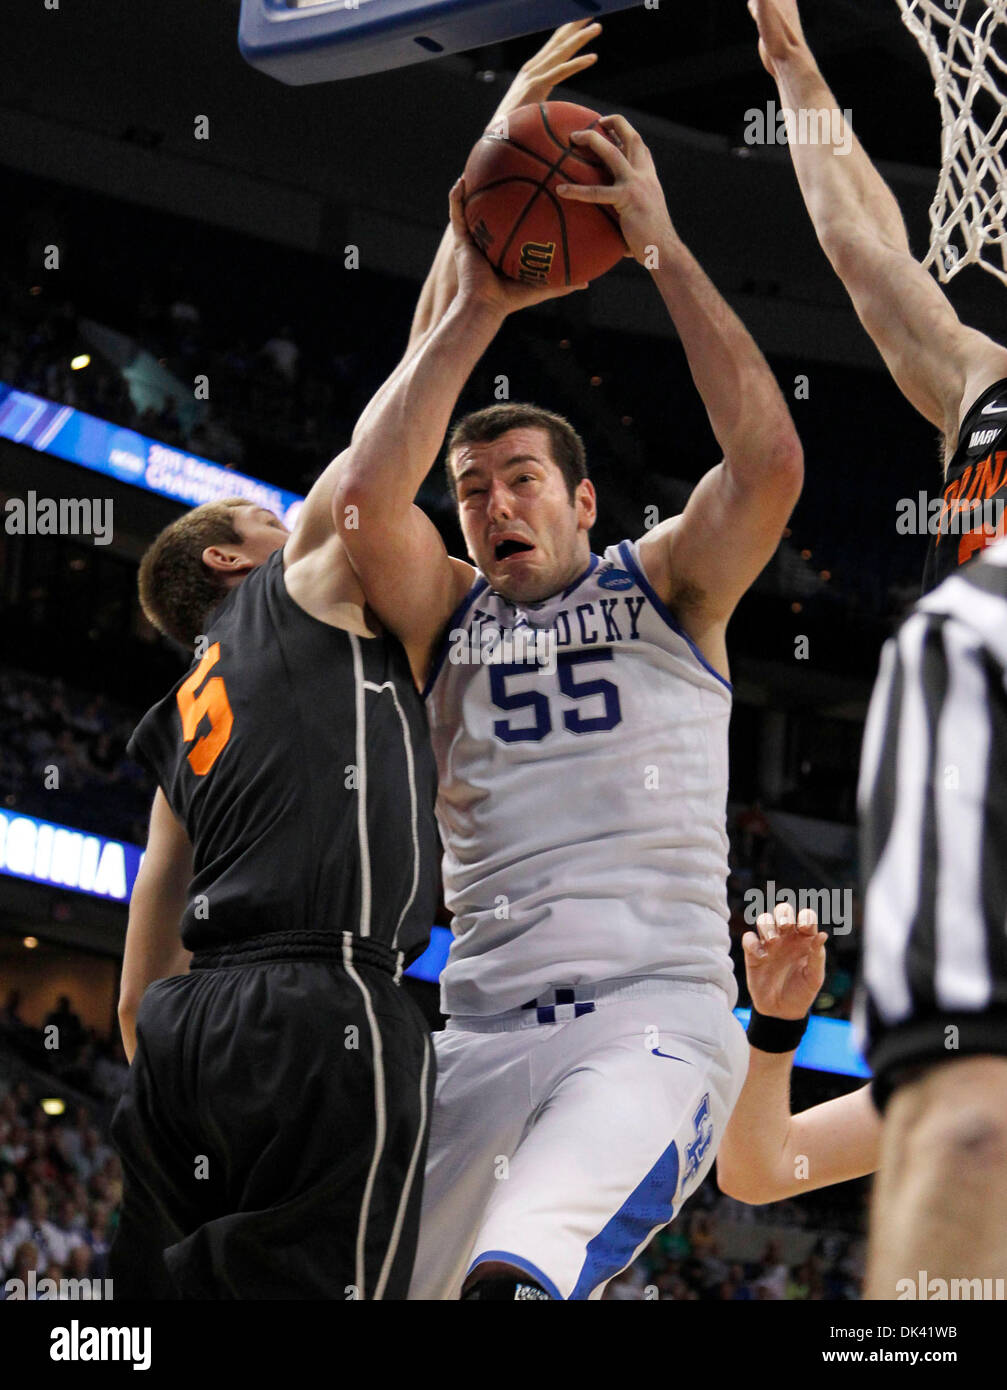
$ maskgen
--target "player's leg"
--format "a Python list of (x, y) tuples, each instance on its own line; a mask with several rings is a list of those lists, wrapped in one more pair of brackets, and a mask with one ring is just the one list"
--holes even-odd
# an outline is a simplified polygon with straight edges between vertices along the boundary
[[(171, 1239), (162, 1255), (172, 1283), (183, 1298), (370, 1298), (404, 1296), (409, 1276), (433, 1064), (424, 1021), (385, 972), (361, 965), (351, 974), (327, 961), (288, 961), (203, 971), (161, 982), (145, 997), (138, 1021), (152, 1093), (160, 1098), (156, 1136), (132, 1165), (155, 1192)], [(158, 1234), (149, 1223), (132, 1244), (138, 1252), (147, 1241), (156, 1259)], [(133, 1136), (135, 1125), (124, 1111), (116, 1138)]]
[(141, 1036), (125, 1087), (113, 1117), (110, 1133), (123, 1169), (123, 1195), (116, 1231), (109, 1254), (108, 1272), (112, 1283), (112, 1297), (117, 1300), (175, 1299), (180, 1296), (168, 1273), (163, 1256), (164, 1250), (184, 1233), (167, 1215), (174, 1186), (165, 1170), (166, 1147), (162, 1141), (159, 1110), (147, 1076), (145, 1053)]
[[(109, 1273), (115, 1300), (176, 1299), (183, 1296), (171, 1277), (164, 1256), (166, 1249), (203, 1220), (220, 1198), (218, 1182), (190, 1183), (187, 1178), (192, 1172), (192, 1144), (175, 1123), (186, 1108), (158, 1060), (165, 1051), (180, 1045), (182, 1035), (175, 1015), (165, 1022), (161, 1001), (166, 984), (158, 980), (146, 992), (136, 1021), (137, 1045), (124, 1090), (113, 1116), (110, 1133), (123, 1169), (123, 1199), (117, 1228), (109, 1254)], [(169, 1041), (159, 1045), (162, 1032)]]
[[(375, 986), (375, 1012), (383, 1040), (383, 1068), (386, 1079), (385, 1105), (386, 1132), (375, 1174), (365, 1262), (369, 1268), (377, 1267), (377, 1282), (369, 1296), (395, 1300), (407, 1298), (418, 1240), (424, 1175), (436, 1077), (436, 1060), (427, 1022), (408, 995), (388, 977), (371, 970), (370, 977)], [(422, 1060), (420, 1075), (416, 1077), (416, 1060)]]
[(1007, 1057), (968, 1057), (932, 1066), (897, 1088), (886, 1109), (880, 1164), (874, 1190), (866, 1297), (887, 1300), (900, 1296), (899, 1280), (908, 1280), (915, 1298), (921, 1272), (929, 1279), (1002, 1279), (1007, 1268)]
[(433, 1036), (437, 1063), (437, 1083), (431, 1123), (418, 1244), (409, 1298), (417, 1300), (457, 1300), (488, 1201), (506, 1174), (507, 1164), (527, 1125), (530, 1111), (530, 1053), (541, 1040), (533, 1030), (497, 1033), (468, 1032), (450, 1028)]
[(657, 995), (611, 1004), (557, 1029), (549, 1044), (534, 1055), (536, 1093), (544, 1097), (529, 1129), (509, 1163), (507, 1180), (494, 1191), (478, 1236), (469, 1283), (500, 1264), (560, 1299), (599, 1298), (604, 1288), (678, 1212), (708, 1171), (747, 1068), (747, 1044), (722, 995), (680, 987)]
[(410, 1270), (432, 1078), (432, 1058), (425, 1022), (386, 972), (360, 963), (352, 969), (314, 960), (275, 962), (246, 969), (212, 971), (212, 985), (201, 990), (193, 1024), (207, 1078), (199, 1097), (199, 1133), (213, 1138), (228, 1178), (222, 1210), (166, 1253), (173, 1277), (194, 1295), (213, 1285), (218, 1297), (360, 1299), (404, 1297)]

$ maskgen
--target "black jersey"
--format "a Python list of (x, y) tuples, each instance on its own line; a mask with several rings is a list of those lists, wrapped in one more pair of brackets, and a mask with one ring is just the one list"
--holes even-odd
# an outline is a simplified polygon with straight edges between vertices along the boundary
[(962, 423), (956, 450), (947, 469), (938, 529), (931, 535), (924, 569), (923, 592), (927, 593), (999, 536), (1005, 534), (1004, 514), (1007, 503), (1007, 379), (1002, 379), (988, 388), (974, 403)]
[(438, 899), (438, 846), (434, 816), (436, 776), (425, 711), (401, 644), (390, 634), (369, 640), (319, 621), (294, 602), (285, 585), (281, 550), (238, 585), (211, 616), (205, 652), (168, 696), (143, 716), (128, 750), (151, 769), (194, 848), (194, 873), (182, 926), (182, 943), (189, 950), (207, 950), (275, 931), (350, 932), (404, 953), (407, 963), (425, 947)]

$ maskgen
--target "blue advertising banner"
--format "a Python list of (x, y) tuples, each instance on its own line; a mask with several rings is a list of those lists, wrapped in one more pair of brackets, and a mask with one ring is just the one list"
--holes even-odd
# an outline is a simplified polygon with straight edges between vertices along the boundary
[(64, 888), (125, 904), (129, 900), (143, 853), (140, 846), (75, 830), (70, 827), (11, 812), (0, 812), (0, 873), (59, 888)]
[(190, 506), (237, 495), (273, 512), (291, 530), (304, 498), (298, 494), (279, 488), (67, 406), (57, 404), (0, 383), (0, 436)]

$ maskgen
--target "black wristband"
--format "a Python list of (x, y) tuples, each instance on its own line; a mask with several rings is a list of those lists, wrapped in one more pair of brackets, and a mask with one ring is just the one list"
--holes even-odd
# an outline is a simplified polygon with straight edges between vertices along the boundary
[(808, 1016), (798, 1020), (787, 1020), (760, 1015), (753, 1005), (747, 1031), (747, 1037), (750, 1045), (764, 1052), (776, 1054), (794, 1051), (799, 1045), (808, 1025)]

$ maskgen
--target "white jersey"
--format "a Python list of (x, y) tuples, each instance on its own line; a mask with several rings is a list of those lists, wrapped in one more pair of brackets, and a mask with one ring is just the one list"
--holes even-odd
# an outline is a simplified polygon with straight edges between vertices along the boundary
[(539, 604), (515, 605), (490, 589), (481, 573), (453, 617), (425, 691), (440, 782), (437, 812), (444, 844), (444, 899), (453, 916), (454, 940), (442, 978), (442, 1010), (452, 1015), (485, 1016), (524, 1006), (550, 988), (647, 975), (714, 982), (735, 1002), (737, 991), (729, 955), (726, 815), (730, 686), (704, 659), (651, 587), (642, 571), (635, 543), (609, 547), (570, 588)]

